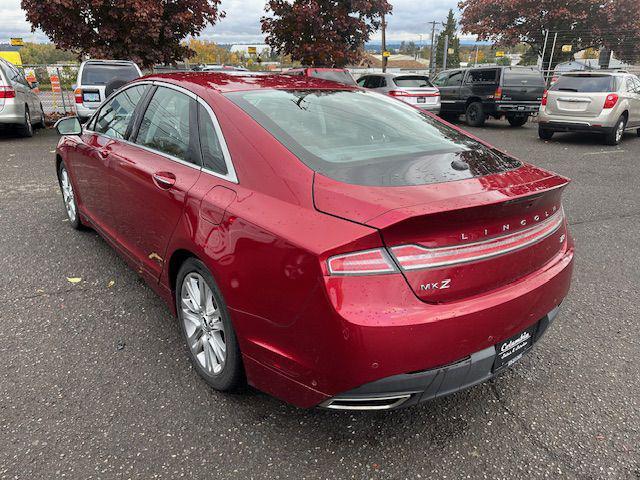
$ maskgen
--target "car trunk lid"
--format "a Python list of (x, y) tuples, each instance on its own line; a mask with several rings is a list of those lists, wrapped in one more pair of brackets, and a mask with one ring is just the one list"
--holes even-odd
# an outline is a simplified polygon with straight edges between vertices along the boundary
[(505, 173), (452, 182), (420, 186), (384, 188), (344, 184), (317, 174), (314, 186), (315, 205), (320, 211), (361, 223), (378, 229), (384, 244), (394, 257), (409, 285), (418, 298), (429, 303), (449, 302), (475, 295), (507, 285), (541, 268), (559, 253), (566, 239), (561, 202), (562, 191), (568, 180), (540, 169), (528, 165)]
[(546, 112), (553, 115), (577, 117), (598, 117), (602, 112), (608, 94), (617, 90), (616, 80), (614, 76), (603, 74), (590, 74), (572, 75), (566, 74), (559, 77), (547, 93), (547, 101)]
[(545, 87), (544, 80), (540, 71), (535, 69), (530, 69), (515, 68), (511, 69), (505, 69), (503, 72), (500, 90), (502, 102), (541, 102)]

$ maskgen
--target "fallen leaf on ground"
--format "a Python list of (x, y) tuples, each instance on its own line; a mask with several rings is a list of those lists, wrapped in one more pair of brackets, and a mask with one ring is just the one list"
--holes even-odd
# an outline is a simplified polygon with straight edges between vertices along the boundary
[(78, 277), (67, 277), (68, 282), (74, 284), (78, 283), (82, 281), (82, 278)]

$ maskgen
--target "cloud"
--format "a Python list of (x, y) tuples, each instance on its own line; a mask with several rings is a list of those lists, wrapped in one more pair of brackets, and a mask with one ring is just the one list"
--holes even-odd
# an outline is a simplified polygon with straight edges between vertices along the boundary
[[(422, 33), (425, 44), (430, 40), (431, 27), (427, 22), (434, 20), (440, 22), (444, 21), (450, 8), (457, 12), (457, 0), (431, 0), (427, 3), (413, 0), (393, 0), (393, 15), (388, 17), (387, 37), (389, 41), (402, 40), (417, 40)], [(264, 37), (261, 32), (260, 23), (260, 17), (264, 15), (265, 0), (222, 0), (221, 8), (226, 12), (226, 17), (213, 27), (209, 26), (202, 31), (201, 38), (224, 43), (262, 42)], [(32, 33), (30, 27), (20, 6), (20, 0), (1, 0), (0, 16), (3, 20), (0, 25), (0, 41), (7, 40), (11, 37), (22, 37), (26, 40), (43, 42), (48, 40), (42, 32)], [(373, 42), (381, 38), (378, 31), (372, 38)]]

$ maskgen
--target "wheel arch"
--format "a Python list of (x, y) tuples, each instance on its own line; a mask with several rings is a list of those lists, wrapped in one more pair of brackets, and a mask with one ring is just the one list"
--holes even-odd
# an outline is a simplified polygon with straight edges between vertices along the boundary
[(482, 103), (482, 99), (480, 97), (476, 96), (471, 96), (473, 97), (469, 97), (465, 103), (465, 109), (472, 103), (479, 102), (477, 103)]
[(189, 250), (180, 248), (174, 251), (169, 259), (167, 266), (167, 277), (169, 285), (171, 292), (175, 292), (177, 276), (181, 266), (186, 260), (190, 258), (194, 258), (203, 261), (195, 253)]

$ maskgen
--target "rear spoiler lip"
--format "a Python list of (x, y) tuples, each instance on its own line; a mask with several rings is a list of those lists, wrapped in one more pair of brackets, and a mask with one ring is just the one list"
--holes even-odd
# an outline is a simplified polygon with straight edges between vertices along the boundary
[[(552, 191), (564, 189), (570, 183), (570, 179), (559, 175), (553, 174), (547, 177), (528, 183), (515, 185), (511, 187), (470, 194), (451, 199), (439, 200), (432, 202), (405, 206), (390, 210), (362, 222), (366, 225), (379, 229), (383, 229), (400, 222), (416, 216), (429, 215), (446, 212), (452, 212), (466, 209), (500, 204), (509, 202), (514, 203), (520, 200), (541, 195)], [(456, 201), (459, 205), (452, 206), (452, 201)], [(523, 189), (527, 191), (515, 192)], [(548, 186), (542, 187), (541, 183)], [(549, 185), (552, 181), (555, 185)]]

